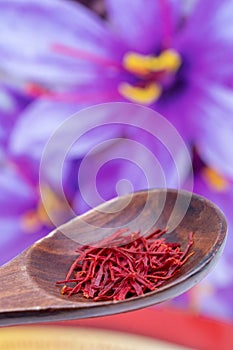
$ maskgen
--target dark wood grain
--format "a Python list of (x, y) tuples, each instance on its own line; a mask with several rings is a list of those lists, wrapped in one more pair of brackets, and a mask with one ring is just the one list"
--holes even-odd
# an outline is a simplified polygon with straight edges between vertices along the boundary
[[(184, 191), (179, 191), (179, 197), (176, 190), (152, 190), (139, 192), (126, 196), (117, 198), (104, 204), (82, 216), (78, 217), (57, 229), (51, 234), (28, 249), (12, 261), (0, 269), (0, 325), (38, 322), (91, 317), (107, 315), (137, 309), (161, 302), (174, 297), (180, 294), (200, 281), (213, 267), (222, 253), (226, 237), (227, 226), (225, 218), (221, 211), (211, 202), (201, 197)], [(125, 301), (109, 302), (94, 302), (77, 295), (69, 298), (60, 294), (60, 288), (55, 285), (56, 280), (64, 279), (68, 268), (74, 260), (78, 237), (83, 242), (89, 242), (98, 241), (103, 235), (107, 235), (116, 230), (116, 228), (128, 226), (132, 230), (140, 228), (142, 232), (148, 232), (158, 227), (165, 227), (169, 221), (172, 227), (171, 213), (176, 202), (176, 212), (174, 216), (174, 222), (184, 209), (184, 204), (191, 199), (187, 212), (181, 222), (170, 232), (166, 233), (167, 240), (179, 242), (183, 248), (187, 245), (190, 231), (194, 231), (194, 244), (192, 248), (195, 253), (183, 266), (179, 272), (156, 292), (150, 292), (141, 297), (132, 298)]]

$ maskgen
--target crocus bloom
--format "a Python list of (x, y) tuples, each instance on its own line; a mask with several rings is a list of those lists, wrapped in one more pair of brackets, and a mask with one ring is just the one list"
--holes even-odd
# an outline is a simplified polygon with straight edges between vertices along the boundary
[[(60, 114), (64, 109), (64, 116), (70, 115), (74, 104), (79, 105), (123, 100), (136, 102), (148, 105), (156, 109), (176, 126), (188, 143), (195, 143), (201, 156), (210, 166), (216, 168), (227, 176), (233, 176), (232, 160), (231, 143), (232, 120), (231, 115), (233, 106), (231, 102), (230, 79), (232, 75), (232, 0), (215, 0), (197, 1), (192, 12), (185, 19), (181, 1), (162, 0), (158, 1), (148, 1), (146, 9), (144, 0), (107, 0), (108, 22), (104, 21), (79, 4), (66, 1), (55, 1), (37, 0), (32, 2), (28, 0), (0, 2), (1, 16), (0, 31), (5, 34), (0, 36), (0, 67), (6, 79), (14, 76), (23, 89), (37, 96), (44, 96), (45, 100), (36, 102), (25, 118), (24, 127), (19, 127), (12, 140), (22, 152), (30, 147), (32, 149), (42, 143), (41, 135), (30, 135), (27, 126), (27, 119), (39, 119), (43, 103), (43, 113), (49, 117), (58, 106)], [(27, 136), (18, 145), (19, 133)]]
[(42, 235), (35, 234), (26, 236), (27, 239), (23, 239), (22, 233), (24, 224), (26, 221), (26, 215), (24, 218), (24, 213), (34, 208), (36, 201), (35, 191), (32, 190), (33, 186), (31, 181), (26, 181), (25, 178), (26, 174), (19, 171), (19, 164), (14, 163), (9, 154), (8, 142), (10, 134), (14, 127), (14, 125), (20, 112), (24, 109), (29, 102), (27, 98), (5, 84), (0, 85), (0, 157), (1, 161), (0, 182), (0, 219), (1, 231), (0, 242), (1, 246), (0, 263), (1, 264), (17, 254), (27, 245), (31, 243)]
[[(25, 248), (52, 230), (53, 226), (44, 208), (40, 197), (39, 184), (39, 162), (34, 155), (29, 152), (27, 157), (17, 157), (11, 152), (10, 141), (11, 137), (15, 129), (15, 125), (19, 122), (20, 117), (33, 101), (27, 96), (23, 94), (16, 88), (5, 83), (0, 85), (0, 224), (1, 228), (0, 243), (1, 248), (0, 261), (0, 265), (12, 258), (19, 253)], [(63, 206), (58, 194), (51, 189), (51, 181), (46, 184), (47, 197), (52, 206), (52, 209), (60, 219), (60, 224), (68, 219), (63, 209)], [(69, 165), (66, 165), (65, 171), (69, 171)], [(33, 126), (28, 125), (29, 128)]]
[[(101, 20), (91, 12), (76, 3), (66, 1), (26, 0), (2, 0), (0, 4), (1, 21), (0, 26), (0, 72), (6, 82), (15, 84), (35, 100), (19, 117), (9, 140), (10, 156), (18, 160), (23, 156), (37, 166), (44, 145), (59, 124), (78, 109), (84, 106), (107, 101), (129, 101), (144, 104), (158, 110), (176, 126), (188, 144), (194, 144), (203, 160), (210, 166), (219, 170), (227, 177), (232, 177), (232, 102), (232, 60), (233, 54), (232, 43), (233, 3), (229, 0), (213, 0), (197, 1), (194, 10), (184, 19), (180, 0), (149, 1), (145, 11), (145, 0), (106, 0), (108, 11), (108, 22)], [(217, 179), (220, 187), (230, 183), (210, 168), (206, 168), (205, 173), (209, 179)], [(74, 198), (74, 207), (85, 209), (76, 194)], [(30, 200), (30, 204), (23, 213), (38, 205), (38, 199)], [(129, 170), (121, 168), (119, 174), (127, 174)], [(79, 162), (79, 156), (75, 155), (73, 162)], [(106, 197), (113, 193), (107, 192)]]
[[(0, 239), (1, 246), (6, 251), (0, 255), (0, 265), (20, 252), (38, 238), (43, 236), (52, 230), (55, 224), (59, 225), (72, 218), (72, 214), (66, 204), (66, 200), (73, 211), (79, 214), (100, 203), (94, 196), (95, 185), (104, 199), (108, 199), (119, 194), (119, 188), (115, 187), (120, 180), (127, 178), (134, 190), (144, 189), (148, 187), (147, 179), (150, 179), (149, 186), (154, 187), (161, 185), (161, 177), (153, 163), (153, 159), (159, 159), (167, 175), (166, 182), (163, 186), (173, 186), (176, 181), (173, 177), (175, 168), (170, 155), (158, 141), (144, 131), (137, 131), (136, 138), (133, 128), (122, 125), (116, 125), (106, 124), (107, 119), (105, 113), (111, 121), (111, 114), (114, 110), (113, 104), (103, 105), (100, 115), (101, 128), (91, 129), (91, 121), (85, 117), (74, 120), (75, 136), (82, 130), (82, 135), (68, 153), (63, 166), (62, 177), (62, 188), (65, 192), (65, 201), (58, 185), (60, 181), (60, 173), (56, 171), (55, 164), (56, 158), (59, 154), (59, 149), (63, 148), (64, 140), (57, 139), (53, 145), (56, 155), (49, 158), (43, 166), (43, 178), (39, 184), (40, 152), (35, 148), (19, 156), (16, 152), (12, 152), (11, 138), (24, 121), (23, 116), (30, 111), (36, 101), (24, 101), (23, 95), (19, 100), (8, 91), (8, 100), (12, 101), (14, 120), (10, 125), (4, 124), (5, 116), (2, 111), (1, 129), (4, 141), (1, 146), (2, 158), (0, 177), (0, 224), (3, 229)], [(101, 149), (93, 154), (82, 176), (82, 190), (88, 198), (94, 198), (95, 202), (90, 205), (83, 200), (77, 181), (78, 169), (85, 155), (99, 144), (102, 144)], [(48, 137), (51, 130), (46, 122), (41, 126), (44, 117), (42, 112), (42, 119), (27, 124), (28, 130), (40, 130), (42, 137)], [(105, 165), (105, 169), (100, 168), (100, 173), (96, 182), (90, 179), (96, 169), (95, 164), (99, 159), (101, 164)], [(139, 142), (149, 149), (149, 156), (140, 149), (135, 153), (135, 142)], [(131, 113), (131, 118), (136, 115), (131, 112), (132, 104), (124, 104), (120, 112)], [(40, 193), (40, 187), (46, 199), (46, 207), (44, 207)], [(63, 115), (56, 110), (57, 121), (62, 122)], [(71, 128), (64, 136), (70, 144)], [(111, 145), (104, 146), (103, 142), (106, 137), (110, 139)], [(123, 188), (121, 183), (120, 194), (127, 192), (130, 187)], [(143, 168), (138, 170), (133, 161), (139, 164)], [(112, 165), (108, 163), (116, 158)], [(177, 152), (180, 160), (179, 146)], [(43, 132), (47, 129), (47, 134)], [(65, 147), (65, 152), (69, 150)]]

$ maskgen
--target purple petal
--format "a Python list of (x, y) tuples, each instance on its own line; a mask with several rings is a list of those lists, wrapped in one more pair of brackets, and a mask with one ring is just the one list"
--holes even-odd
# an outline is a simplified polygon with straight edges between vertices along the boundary
[(14, 125), (21, 110), (29, 103), (29, 99), (25, 96), (20, 93), (15, 89), (5, 84), (1, 83), (0, 86), (0, 144), (5, 147), (8, 141), (9, 135)]
[[(213, 79), (216, 81), (228, 83), (229, 77), (232, 81), (233, 67), (232, 69), (233, 51), (232, 41), (233, 31), (233, 24), (232, 20), (233, 4), (231, 1), (225, 0), (221, 1), (217, 0), (208, 0), (204, 1), (197, 1), (194, 10), (187, 19), (183, 28), (176, 40), (176, 47), (182, 54), (184, 60), (189, 67), (189, 75), (193, 81), (202, 81), (203, 85), (203, 78)], [(207, 12), (209, 16), (205, 16)]]
[(32, 158), (40, 160), (43, 149), (46, 143), (61, 123), (72, 114), (77, 111), (77, 105), (56, 102), (56, 104), (46, 100), (37, 100), (22, 112), (11, 135), (9, 148), (11, 153), (15, 156), (27, 155), (32, 157)]
[(174, 29), (180, 19), (181, 2), (179, 1), (150, 0), (146, 2), (143, 0), (117, 0), (119, 1), (111, 0), (107, 0), (107, 6), (111, 22), (115, 31), (124, 42), (128, 45), (128, 49), (137, 51), (143, 53), (156, 53), (156, 50), (160, 49), (162, 40), (162, 46), (170, 46)]
[[(70, 117), (82, 107), (77, 104), (58, 102), (52, 102), (42, 99), (36, 101), (27, 108), (20, 116), (11, 135), (10, 142), (10, 152), (15, 156), (29, 156), (35, 159), (40, 160), (44, 148), (46, 144), (57, 129), (59, 127), (62, 133), (62, 139), (57, 140), (54, 146), (57, 150), (63, 148), (65, 144), (69, 143), (69, 147), (73, 146), (70, 151), (69, 158), (81, 158), (97, 143), (111, 137), (118, 135), (121, 127), (115, 127), (109, 126), (105, 123), (111, 123), (109, 116), (104, 114), (99, 118), (95, 128), (93, 130), (93, 121), (94, 115), (90, 114), (87, 116), (82, 117), (82, 114), (77, 114), (77, 117), (73, 117), (73, 125), (70, 124), (70, 127), (75, 128), (77, 137), (72, 142), (70, 139), (70, 133), (67, 129), (68, 124), (63, 124)], [(75, 142), (80, 136), (80, 140), (76, 143)]]
[[(42, 155), (46, 145), (59, 126), (59, 132), (61, 132), (61, 136), (53, 140), (49, 147), (49, 152), (46, 151), (47, 157), (45, 169), (43, 167), (43, 173), (44, 179), (54, 190), (60, 193), (59, 187), (60, 179), (60, 168), (55, 171), (56, 163), (64, 149), (66, 154), (65, 161), (62, 167), (63, 175), (63, 188), (70, 199), (73, 193), (77, 189), (77, 185), (75, 181), (71, 179), (71, 173), (76, 181), (76, 174), (73, 170), (75, 162), (82, 158), (92, 147), (106, 139), (121, 135), (122, 126), (117, 126), (107, 125), (110, 121), (106, 115), (101, 115), (95, 128), (93, 125), (94, 117), (91, 112), (83, 117), (78, 114), (73, 120), (73, 124), (63, 123), (81, 107), (76, 104), (70, 104), (66, 103), (52, 102), (45, 100), (38, 100), (29, 106), (20, 116), (11, 134), (9, 142), (9, 150), (11, 158), (31, 181), (35, 184), (39, 182), (39, 168)], [(73, 140), (71, 136), (74, 129)]]
[[(205, 1), (197, 0), (193, 10), (190, 14), (186, 24), (186, 28), (184, 32), (188, 34), (192, 33), (192, 41), (200, 42), (200, 45), (206, 44), (209, 45), (209, 43), (213, 42), (221, 44), (221, 39), (225, 42), (231, 43), (232, 39), (232, 34), (233, 28), (232, 17), (233, 3), (228, 0), (207, 0)], [(200, 40), (200, 31), (205, 39), (204, 41)], [(209, 15), (207, 18), (206, 16), (207, 11)]]
[[(177, 173), (177, 169), (170, 154), (163, 145), (150, 134), (142, 130), (135, 130), (134, 128), (124, 127), (122, 137), (108, 141), (100, 146), (97, 145), (94, 153), (88, 155), (81, 162), (78, 172), (78, 182), (79, 190), (75, 198), (74, 207), (77, 213), (83, 212), (98, 205), (104, 201), (114, 197), (135, 191), (151, 188), (166, 187), (178, 187), (182, 181)], [(184, 164), (184, 168), (188, 165)]]
[(203, 160), (212, 167), (229, 177), (233, 178), (233, 151), (232, 153), (233, 146), (233, 121), (232, 117), (233, 111), (233, 95), (232, 91), (211, 84), (208, 88), (205, 104), (200, 105), (200, 118), (196, 118), (196, 126), (198, 130), (198, 139), (196, 142), (199, 153)]
[(8, 86), (2, 83), (0, 85), (0, 108), (1, 116), (3, 115), (7, 116), (8, 115), (10, 116), (16, 112), (17, 108), (18, 107), (16, 102), (17, 102)]
[(37, 0), (32, 2), (29, 0), (2, 0), (0, 6), (1, 17), (0, 28), (0, 49), (1, 53), (0, 64), (2, 70), (21, 79), (29, 79), (37, 82), (64, 88), (64, 85), (70, 85), (77, 82), (90, 81), (95, 75), (99, 76), (100, 69), (102, 75), (109, 75), (109, 60), (114, 65), (118, 57), (122, 56), (121, 50), (117, 45), (109, 31), (105, 27), (104, 22), (93, 13), (81, 5), (70, 1), (54, 0), (55, 1)]
[(197, 137), (198, 130), (195, 124), (196, 116), (200, 115), (200, 110), (199, 101), (205, 97), (199, 88), (190, 82), (184, 82), (183, 86), (179, 86), (166, 94), (162, 95), (161, 97), (153, 107), (157, 111), (163, 116), (171, 122), (180, 134), (187, 145), (187, 147), (190, 147), (193, 140)]
[(0, 178), (0, 217), (7, 217), (20, 214), (34, 207), (36, 203), (37, 198), (36, 194), (36, 190), (23, 178), (23, 173), (22, 175), (15, 169), (13, 165), (9, 164), (1, 167)]
[(0, 240), (1, 253), (0, 256), (0, 265), (2, 265), (19, 254), (25, 249), (35, 242), (35, 241), (39, 239), (48, 233), (48, 229), (44, 228), (37, 232), (28, 234), (22, 231), (21, 217), (12, 217), (10, 218), (0, 218), (1, 231)]

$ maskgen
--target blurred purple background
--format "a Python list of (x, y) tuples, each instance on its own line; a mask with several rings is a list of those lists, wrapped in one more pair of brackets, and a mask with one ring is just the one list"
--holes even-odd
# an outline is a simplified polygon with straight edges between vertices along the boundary
[[(233, 2), (229, 0), (190, 1), (186, 0), (103, 0), (89, 1), (55, 0), (0, 0), (0, 147), (1, 166), (0, 179), (0, 223), (1, 227), (0, 244), (0, 264), (5, 263), (39, 238), (51, 231), (53, 226), (40, 198), (39, 177), (39, 166), (44, 147), (57, 128), (73, 114), (89, 106), (107, 102), (129, 102), (141, 104), (161, 113), (178, 131), (183, 139), (192, 159), (194, 178), (194, 191), (214, 201), (223, 211), (227, 217), (229, 225), (228, 241), (222, 257), (214, 271), (199, 285), (170, 303), (175, 306), (213, 317), (233, 321), (232, 223), (233, 173)], [(148, 133), (127, 126), (105, 125), (89, 132), (80, 139), (68, 155), (64, 163), (62, 178), (67, 201), (78, 215), (89, 208), (81, 196), (77, 174), (82, 160), (90, 150), (101, 142), (115, 137), (137, 141), (151, 151), (160, 162), (166, 174), (167, 185), (176, 187), (173, 177), (174, 164), (161, 146)], [(104, 147), (90, 159), (89, 172), (99, 157), (113, 158), (99, 170), (96, 187), (105, 201), (118, 195), (116, 185), (121, 179), (128, 179), (135, 191), (146, 187), (145, 177), (153, 175), (153, 167), (150, 174), (143, 174), (143, 170), (130, 162), (130, 152), (134, 153), (134, 149), (129, 149), (129, 160), (115, 159), (116, 147), (122, 147), (113, 142), (112, 146)], [(69, 219), (61, 194), (57, 189), (58, 174), (54, 173), (52, 161), (48, 166), (47, 180), (43, 185), (51, 210), (61, 223)], [(89, 128), (89, 120), (80, 117), (80, 130)], [(146, 169), (150, 168), (149, 159), (138, 153), (138, 163), (143, 159)], [(192, 169), (186, 169), (187, 174), (182, 187), (186, 189)], [(87, 172), (85, 190), (90, 192)], [(101, 121), (107, 124), (111, 123), (111, 117)], [(153, 120), (144, 119), (148, 127)], [(128, 192), (127, 185), (121, 192)]]

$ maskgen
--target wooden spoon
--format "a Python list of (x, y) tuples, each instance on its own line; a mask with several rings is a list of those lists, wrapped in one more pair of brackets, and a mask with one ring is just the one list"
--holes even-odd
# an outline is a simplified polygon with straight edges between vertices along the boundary
[[(224, 215), (214, 204), (200, 196), (184, 191), (160, 189), (138, 192), (111, 200), (81, 216), (77, 217), (54, 231), (46, 237), (36, 243), (0, 269), (0, 325), (7, 325), (83, 318), (108, 315), (146, 307), (172, 298), (182, 293), (196, 284), (205, 276), (216, 263), (222, 252), (226, 238), (227, 224)], [(191, 230), (194, 234), (194, 244), (191, 249), (195, 252), (182, 267), (179, 272), (156, 291), (148, 293), (139, 297), (130, 298), (124, 301), (105, 301), (95, 302), (78, 295), (69, 298), (65, 295), (61, 295), (60, 288), (55, 285), (56, 281), (65, 278), (67, 271), (74, 260), (78, 237), (83, 243), (101, 239), (106, 232), (111, 233), (120, 227), (128, 227), (132, 230), (139, 229), (143, 232), (158, 228), (163, 228), (168, 225), (172, 229), (164, 235), (168, 241), (180, 242), (183, 249), (187, 244)]]

